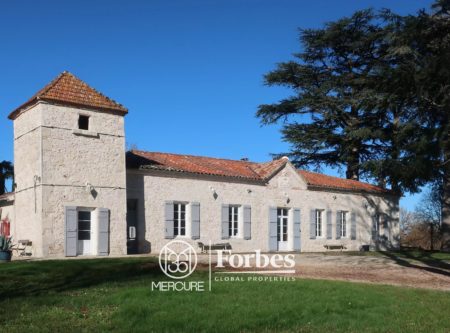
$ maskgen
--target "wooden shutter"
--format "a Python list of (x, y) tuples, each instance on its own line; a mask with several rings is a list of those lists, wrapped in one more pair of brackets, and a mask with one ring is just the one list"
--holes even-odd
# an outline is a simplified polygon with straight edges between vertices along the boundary
[(245, 205), (247, 206), (243, 206), (243, 226), (244, 228), (243, 237), (246, 241), (247, 240), (251, 239), (251, 206)]
[(194, 203), (191, 203), (191, 235), (192, 239), (199, 239), (200, 237), (200, 203), (196, 202), (192, 202)]
[(174, 237), (174, 206), (173, 202), (166, 202), (165, 205), (165, 238), (168, 239), (173, 239)]
[(316, 210), (314, 209), (313, 208), (310, 212), (310, 239), (316, 239)]
[(327, 235), (327, 239), (332, 239), (332, 211), (330, 210), (328, 210), (326, 214), (326, 219), (327, 229), (326, 231)]
[(78, 231), (78, 220), (77, 211), (76, 207), (70, 206), (66, 206), (65, 209), (65, 256), (69, 257), (77, 255)]
[(342, 231), (341, 233), (342, 227), (342, 212), (340, 211), (338, 211), (336, 215), (336, 239), (340, 239), (341, 237)]
[(351, 240), (356, 240), (356, 215), (353, 211), (351, 214)]
[(222, 239), (228, 239), (230, 238), (229, 229), (229, 205), (222, 205), (221, 220), (221, 229)]
[(109, 209), (103, 208), (98, 208), (98, 255), (103, 256), (107, 256), (109, 253), (109, 233), (110, 235), (109, 228)]
[(270, 207), (269, 210), (269, 251), (276, 251), (278, 250), (277, 229), (277, 208), (273, 207)]
[(293, 234), (294, 238), (293, 247), (294, 251), (300, 251), (301, 247), (301, 214), (300, 209), (295, 208), (293, 211)]

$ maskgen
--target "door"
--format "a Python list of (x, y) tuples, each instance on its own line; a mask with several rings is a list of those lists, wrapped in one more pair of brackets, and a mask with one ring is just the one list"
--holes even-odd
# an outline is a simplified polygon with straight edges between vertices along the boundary
[(137, 199), (128, 199), (127, 202), (127, 254), (138, 254), (138, 249), (137, 226)]
[(81, 210), (78, 213), (78, 243), (77, 254), (82, 255), (87, 255), (91, 254), (91, 211)]
[(287, 251), (289, 250), (288, 245), (288, 209), (286, 208), (278, 208), (277, 211), (277, 235), (278, 247), (278, 251)]

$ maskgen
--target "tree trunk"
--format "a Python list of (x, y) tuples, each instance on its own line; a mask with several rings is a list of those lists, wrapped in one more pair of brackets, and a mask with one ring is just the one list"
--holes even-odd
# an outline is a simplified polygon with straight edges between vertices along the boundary
[(447, 121), (447, 126), (446, 135), (445, 139), (443, 143), (443, 179), (442, 188), (441, 211), (441, 227), (442, 233), (443, 249), (450, 250), (450, 153), (449, 126)]
[(433, 246), (434, 240), (434, 233), (433, 235), (434, 229), (433, 231), (434, 226), (433, 223), (430, 223), (429, 228), (430, 226), (430, 250), (433, 251), (434, 249), (434, 244)]
[(2, 174), (0, 177), (0, 195), (4, 194), (5, 192), (5, 178)]
[(348, 156), (347, 163), (346, 178), (349, 179), (355, 180), (359, 180), (359, 176), (360, 160), (359, 148), (354, 145), (350, 148), (349, 158)]

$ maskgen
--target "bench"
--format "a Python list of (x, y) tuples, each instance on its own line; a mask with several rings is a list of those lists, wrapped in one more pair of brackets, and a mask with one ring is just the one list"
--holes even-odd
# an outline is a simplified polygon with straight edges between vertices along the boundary
[[(31, 256), (32, 254), (32, 248), (31, 250), (32, 245), (32, 241), (28, 240), (19, 240), (17, 245), (13, 246), (11, 250), (15, 252), (19, 256)], [(30, 249), (27, 248), (30, 247)], [(28, 249), (29, 251), (26, 250)]]
[(227, 243), (220, 243), (208, 245), (201, 242), (198, 242), (198, 246), (200, 247), (201, 251), (201, 253), (208, 253), (208, 251), (213, 250), (231, 250), (231, 244)]
[(341, 251), (345, 249), (345, 246), (342, 244), (325, 244), (324, 247), (328, 250), (341, 250)]

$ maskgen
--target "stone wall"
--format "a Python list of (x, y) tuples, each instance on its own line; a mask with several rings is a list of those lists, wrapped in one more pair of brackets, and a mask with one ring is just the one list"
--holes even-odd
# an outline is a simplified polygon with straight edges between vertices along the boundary
[[(14, 227), (17, 237), (30, 239), (34, 242), (35, 256), (64, 256), (65, 232), (65, 223), (64, 212), (65, 206), (76, 206), (94, 209), (93, 231), (95, 231), (95, 208), (106, 208), (110, 209), (110, 254), (126, 254), (126, 190), (124, 120), (123, 116), (90, 110), (43, 103), (39, 103), (21, 115), (14, 121), (15, 139), (15, 161), (17, 188), (16, 195), (16, 222)], [(78, 118), (80, 114), (89, 116), (89, 131), (78, 130)]]
[[(394, 198), (372, 195), (325, 191), (315, 191), (307, 190), (305, 182), (288, 163), (283, 169), (265, 185), (253, 183), (226, 181), (222, 178), (191, 176), (169, 172), (127, 170), (127, 199), (138, 199), (138, 231), (141, 251), (158, 252), (169, 240), (165, 239), (164, 206), (165, 201), (199, 202), (201, 214), (200, 231), (201, 236), (199, 241), (216, 243), (229, 242), (235, 251), (252, 251), (256, 249), (268, 251), (268, 223), (269, 207), (301, 208), (301, 251), (306, 252), (324, 251), (324, 244), (337, 243), (345, 245), (347, 250), (359, 250), (361, 245), (374, 245), (372, 239), (372, 225), (374, 208), (385, 215), (387, 242), (394, 247), (398, 246), (398, 199)], [(249, 241), (241, 238), (221, 240), (221, 204), (250, 205), (252, 218), (252, 236)], [(333, 240), (324, 238), (310, 239), (310, 209), (332, 210)], [(336, 213), (339, 209), (357, 213), (357, 240), (343, 239), (335, 240)], [(289, 247), (293, 248), (293, 234), (292, 211), (290, 209), (289, 238)], [(197, 240), (182, 238), (196, 246)], [(212, 188), (217, 192), (217, 199), (213, 195)], [(324, 219), (324, 237), (326, 228)], [(187, 219), (189, 222), (189, 207)], [(350, 227), (347, 234), (350, 236)]]

